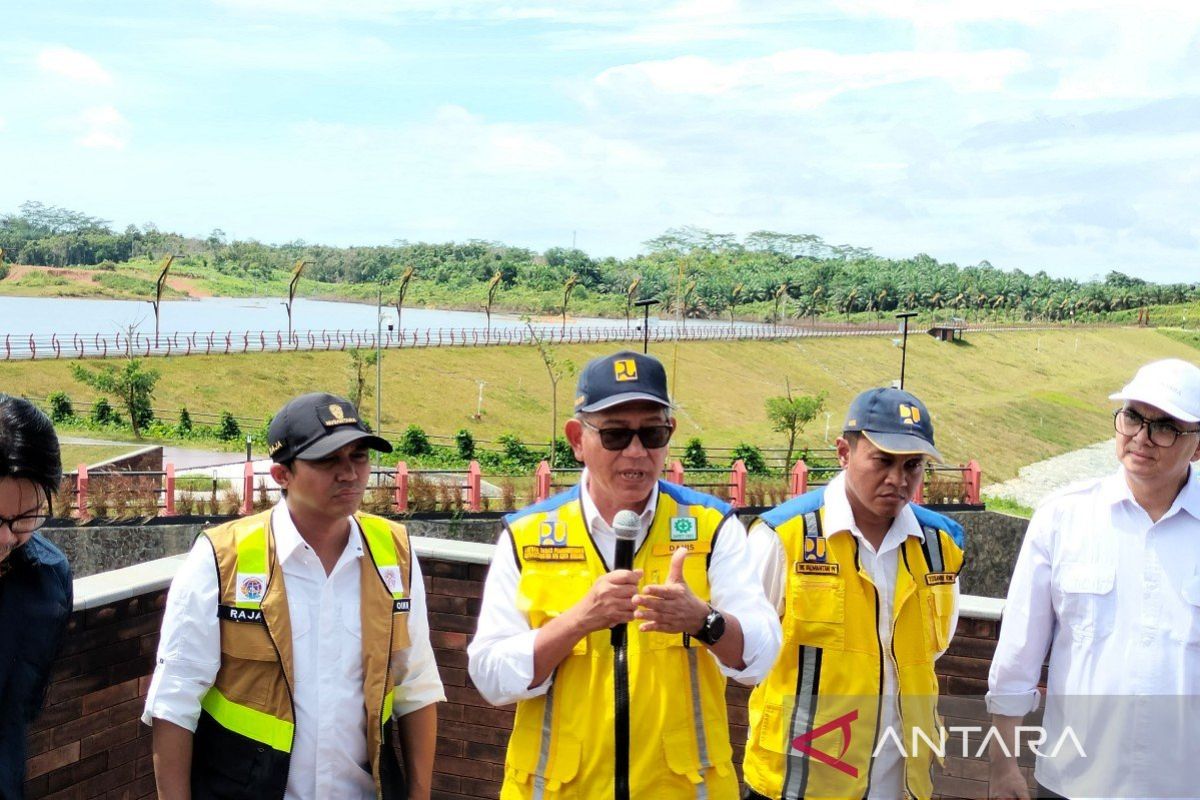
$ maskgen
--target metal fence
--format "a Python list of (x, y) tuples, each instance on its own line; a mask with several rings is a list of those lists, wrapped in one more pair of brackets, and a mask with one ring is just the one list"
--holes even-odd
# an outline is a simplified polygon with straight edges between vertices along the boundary
[[(642, 343), (642, 330), (620, 326), (538, 325), (531, 328), (426, 328), (378, 333), (368, 330), (284, 330), (183, 332), (156, 335), (139, 333), (22, 335), (4, 334), (0, 360), (71, 359), (247, 354), (269, 352), (316, 352), (355, 349), (384, 349), (532, 345), (535, 338), (547, 344)], [(894, 323), (847, 324), (817, 322), (806, 325), (737, 324), (733, 325), (660, 324), (649, 329), (649, 342), (766, 340), (854, 336), (898, 336)], [(964, 325), (967, 332), (985, 332), (1046, 329), (1054, 326)]]

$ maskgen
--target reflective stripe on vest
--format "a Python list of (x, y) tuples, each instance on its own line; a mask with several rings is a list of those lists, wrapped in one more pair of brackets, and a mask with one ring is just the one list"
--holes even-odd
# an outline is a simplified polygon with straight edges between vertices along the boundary
[(400, 574), (399, 559), (391, 529), (384, 519), (359, 516), (358, 521), (375, 565), (384, 583), (392, 594), (395, 612), (408, 611), (407, 596), (404, 590), (404, 584)]
[(256, 526), (250, 530), (239, 534), (237, 538), (237, 576), (235, 605), (239, 608), (252, 609), (260, 608), (268, 578), (266, 536), (266, 526)]
[(224, 728), (285, 753), (291, 753), (294, 729), (294, 723), (278, 719), (269, 714), (227, 700), (214, 686), (202, 698), (201, 707), (211, 715)]

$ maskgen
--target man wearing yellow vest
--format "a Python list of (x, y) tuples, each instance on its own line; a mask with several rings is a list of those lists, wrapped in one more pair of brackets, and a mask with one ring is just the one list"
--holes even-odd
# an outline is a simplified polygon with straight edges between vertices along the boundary
[(436, 733), (436, 705), (445, 698), (430, 644), (422, 578), (403, 525), (358, 512), (370, 474), (369, 448), (389, 452), (392, 446), (366, 429), (352, 403), (330, 394), (310, 393), (292, 400), (274, 416), (268, 430), (272, 478), (282, 487), (284, 498), (271, 510), (202, 532), (175, 578), (168, 597), (158, 657), (142, 720), (152, 725), (155, 774), (160, 798), (212, 800), (429, 798)]
[[(633, 798), (736, 798), (739, 790), (732, 762), (725, 699), (726, 676), (747, 684), (762, 680), (778, 652), (779, 626), (747, 561), (745, 531), (730, 506), (715, 497), (659, 480), (675, 426), (663, 365), (647, 355), (625, 352), (592, 360), (580, 374), (573, 418), (565, 424), (566, 437), (585, 468), (577, 486), (507, 517), (486, 580), (478, 629), (469, 649), (469, 674), (484, 697), (495, 704), (517, 703), (517, 714), (506, 757), (502, 799)], [(625, 547), (632, 569), (615, 568)]]
[(750, 527), (749, 546), (766, 594), (782, 619), (783, 644), (778, 662), (750, 697), (750, 737), (743, 765), (748, 798), (929, 798), (932, 793), (929, 742), (939, 742), (935, 661), (947, 648), (957, 621), (957, 575), (963, 561), (962, 530), (958, 523), (909, 502), (922, 479), (927, 457), (940, 461), (927, 408), (914, 395), (898, 389), (880, 388), (861, 393), (852, 403), (836, 450), (843, 471), (825, 487), (798, 497), (766, 513)]

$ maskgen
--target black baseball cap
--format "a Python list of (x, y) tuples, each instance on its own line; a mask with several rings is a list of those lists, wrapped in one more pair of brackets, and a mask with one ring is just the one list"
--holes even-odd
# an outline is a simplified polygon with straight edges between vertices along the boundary
[(941, 463), (944, 459), (934, 445), (934, 434), (931, 417), (925, 405), (911, 393), (896, 388), (874, 388), (861, 393), (852, 401), (843, 430), (860, 432), (881, 451), (896, 454), (919, 453), (927, 455)]
[(650, 356), (630, 351), (622, 351), (615, 354), (593, 359), (586, 364), (579, 376), (574, 407), (576, 412), (594, 412), (632, 401), (649, 401), (670, 408), (666, 371), (661, 362)]
[(308, 393), (295, 398), (287, 403), (272, 419), (268, 428), (268, 449), (273, 462), (286, 462), (294, 459), (319, 460), (351, 442), (364, 441), (370, 448), (388, 453), (394, 449), (386, 440), (370, 432), (363, 423), (355, 406), (346, 399), (327, 393)]

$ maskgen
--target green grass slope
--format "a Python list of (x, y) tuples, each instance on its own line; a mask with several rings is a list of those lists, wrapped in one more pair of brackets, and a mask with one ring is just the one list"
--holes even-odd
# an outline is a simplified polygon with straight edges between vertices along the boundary
[[(966, 344), (939, 343), (924, 335), (909, 336), (906, 387), (924, 399), (933, 414), (940, 449), (950, 462), (981, 461), (987, 483), (1011, 478), (1021, 466), (1110, 437), (1109, 394), (1122, 386), (1142, 362), (1172, 356), (1198, 361), (1197, 347), (1151, 329), (1105, 329), (968, 335)], [(697, 436), (709, 447), (732, 446), (742, 441), (782, 448), (784, 435), (771, 431), (763, 406), (767, 397), (784, 394), (786, 378), (797, 393), (826, 392), (831, 435), (835, 436), (851, 397), (867, 387), (885, 385), (898, 375), (901, 352), (888, 336), (763, 342), (687, 343), (651, 347), (667, 366), (679, 406), (678, 446)], [(383, 428), (394, 435), (414, 422), (429, 433), (449, 435), (465, 427), (481, 440), (512, 431), (524, 439), (546, 441), (550, 432), (550, 390), (546, 369), (533, 347), (455, 348), (389, 351), (384, 354)], [(162, 372), (154, 407), (216, 414), (226, 409), (241, 417), (265, 421), (289, 396), (318, 389), (346, 394), (350, 379), (350, 356), (344, 353), (294, 353), (154, 359), (150, 363)], [(38, 399), (60, 389), (75, 398), (78, 413), (87, 411), (81, 400), (96, 395), (71, 379), (68, 361), (0, 363), (0, 389)], [(556, 354), (580, 366), (589, 358), (611, 351), (611, 345), (556, 347)], [(823, 412), (804, 434), (803, 444), (825, 446), (826, 417)], [(574, 377), (562, 380), (558, 393), (559, 426), (571, 407)], [(479, 381), (484, 382), (483, 416), (475, 420)], [(373, 419), (374, 398), (364, 401), (364, 415)]]

